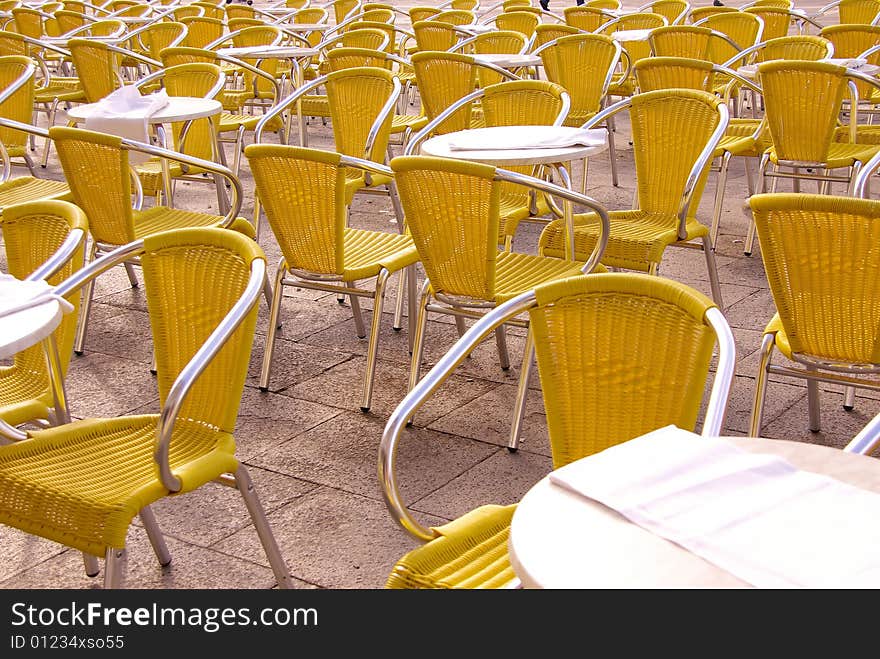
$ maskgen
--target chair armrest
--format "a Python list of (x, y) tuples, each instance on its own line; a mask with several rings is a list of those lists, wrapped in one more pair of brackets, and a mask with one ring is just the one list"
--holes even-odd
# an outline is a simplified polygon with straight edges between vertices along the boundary
[(179, 374), (171, 388), (161, 412), (157, 430), (154, 456), (163, 486), (173, 493), (181, 489), (181, 482), (171, 471), (169, 463), (169, 451), (175, 422), (181, 406), (192, 386), (238, 327), (262, 295), (266, 278), (266, 262), (262, 259), (255, 259), (251, 265), (251, 271), (248, 283), (243, 294)]
[(409, 511), (401, 499), (395, 470), (397, 452), (402, 432), (409, 421), (418, 410), (465, 359), (475, 347), (505, 322), (532, 307), (536, 301), (534, 291), (528, 291), (491, 310), (476, 321), (402, 400), (391, 414), (386, 424), (379, 448), (378, 465), (378, 476), (386, 506), (399, 525), (418, 540), (427, 541), (437, 537), (436, 532), (418, 522)]
[(880, 414), (878, 414), (843, 448), (845, 452), (855, 453), (863, 455), (869, 455), (880, 443)]

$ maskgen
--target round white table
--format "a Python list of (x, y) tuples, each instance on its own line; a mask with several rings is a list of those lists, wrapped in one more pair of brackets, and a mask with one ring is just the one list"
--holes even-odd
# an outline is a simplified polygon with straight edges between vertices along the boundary
[(473, 54), (474, 59), (480, 62), (485, 62), (502, 68), (513, 69), (538, 66), (542, 65), (542, 60), (540, 55), (528, 54), (515, 54), (487, 53), (485, 54)]
[[(425, 155), (466, 160), (502, 167), (537, 165), (549, 165), (565, 171), (564, 181), (569, 180), (570, 161), (584, 159), (608, 149), (606, 133), (603, 129), (585, 131), (576, 127), (531, 125), (527, 126), (501, 126), (464, 130), (432, 137), (420, 145), (420, 152)], [(564, 200), (563, 205), (563, 218), (565, 225), (565, 252), (573, 261), (575, 254), (573, 236), (573, 208), (570, 201)], [(534, 146), (570, 142), (570, 146)], [(511, 145), (510, 148), (495, 148), (495, 145)], [(571, 137), (581, 139), (584, 143), (575, 143)], [(486, 144), (492, 144), (492, 148), (484, 148)]]
[[(148, 122), (153, 125), (193, 120), (207, 117), (219, 114), (222, 110), (222, 103), (218, 100), (195, 97), (185, 97), (169, 96), (168, 104), (158, 110), (148, 118)], [(70, 119), (80, 122), (86, 121), (100, 105), (101, 102), (71, 106), (66, 113)]]
[(267, 46), (237, 47), (222, 48), (217, 50), (218, 54), (230, 57), (256, 59), (297, 59), (317, 56), (320, 51), (314, 48), (308, 48), (293, 46), (277, 46), (265, 45)]
[[(556, 485), (546, 477), (529, 490), (520, 503), (512, 519), (509, 540), (509, 554), (511, 562), (524, 587), (561, 589), (582, 588), (749, 588), (748, 584), (700, 557), (631, 522), (615, 511)], [(747, 451), (770, 453), (781, 456), (800, 469), (820, 473), (880, 494), (880, 460), (823, 446), (791, 441), (737, 437), (727, 437), (728, 441)]]

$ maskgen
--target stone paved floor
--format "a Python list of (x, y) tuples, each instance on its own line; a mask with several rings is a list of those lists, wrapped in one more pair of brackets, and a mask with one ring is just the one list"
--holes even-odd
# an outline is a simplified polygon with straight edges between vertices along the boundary
[[(355, 336), (350, 306), (337, 303), (334, 295), (287, 288), (283, 305), (284, 327), (279, 336), (270, 391), (262, 394), (257, 387), (268, 313), (262, 302), (250, 369), (237, 424), (238, 455), (251, 472), (285, 558), (299, 588), (379, 589), (396, 559), (418, 544), (394, 523), (384, 505), (377, 480), (377, 451), (385, 420), (406, 391), (408, 360), (406, 332), (393, 333), (388, 312), (383, 324), (373, 408), (367, 415), (358, 409), (367, 342)], [(510, 342), (513, 367), (506, 373), (499, 368), (493, 342), (481, 346), (424, 408), (402, 442), (399, 461), (403, 497), (425, 524), (443, 523), (482, 503), (514, 503), (551, 468), (539, 384), (533, 381), (521, 449), (513, 455), (505, 449), (523, 342), (523, 332), (513, 331)], [(236, 491), (209, 485), (195, 492), (153, 506), (174, 558), (169, 569), (157, 566), (142, 528), (131, 527), (127, 588), (271, 588), (275, 582), (245, 509)], [(76, 418), (158, 411), (157, 393), (150, 369), (150, 333), (143, 290), (131, 288), (121, 267), (99, 278), (84, 355), (73, 357), (67, 382), (72, 411)], [(742, 206), (747, 195), (742, 162), (735, 162), (729, 179), (717, 257), (728, 319), (737, 342), (736, 376), (724, 434), (741, 435), (747, 431), (762, 329), (774, 311), (758, 249), (750, 258), (741, 252), (748, 219)], [(806, 390), (802, 383), (774, 377), (769, 388), (764, 436), (842, 447), (880, 408), (880, 393), (859, 394), (854, 412), (842, 411), (840, 390), (823, 386), (821, 433), (807, 430)], [(85, 578), (79, 553), (0, 526), (5, 559), (0, 567), (0, 588), (94, 588), (102, 581)], [(620, 121), (617, 134), (620, 187), (611, 186), (607, 153), (591, 160), (589, 193), (612, 209), (629, 207), (635, 183), (626, 121)], [(660, 273), (709, 294), (703, 255), (687, 250), (669, 250)], [(351, 221), (357, 227), (395, 231), (393, 213), (386, 197), (357, 198)], [(455, 341), (455, 330), (451, 322), (431, 320), (426, 357), (431, 364)], [(178, 187), (178, 203), (193, 208), (216, 209), (216, 198), (208, 185), (184, 184)], [(313, 146), (331, 147), (333, 133), (319, 122), (309, 126)], [(539, 227), (525, 224), (515, 247), (533, 252)], [(245, 162), (241, 176), (247, 194), (242, 215), (253, 216), (253, 181)], [(268, 230), (260, 239), (272, 269), (281, 254)], [(702, 218), (708, 218), (714, 187), (713, 175), (703, 197)], [(45, 175), (59, 179), (60, 169), (54, 157)]]

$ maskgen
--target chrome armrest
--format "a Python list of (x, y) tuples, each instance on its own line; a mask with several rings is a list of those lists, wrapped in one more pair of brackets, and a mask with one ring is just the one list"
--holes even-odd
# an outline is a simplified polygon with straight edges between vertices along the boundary
[(534, 291), (528, 291), (500, 305), (479, 318), (443, 356), (403, 399), (391, 414), (386, 424), (380, 444), (378, 458), (378, 476), (386, 506), (393, 517), (402, 528), (419, 540), (428, 541), (437, 537), (437, 533), (416, 520), (401, 499), (396, 472), (396, 458), (401, 435), (407, 423), (426, 401), (466, 358), (472, 350), (502, 324), (531, 308), (535, 302)]
[[(395, 77), (392, 79), (393, 85), (393, 89), (391, 94), (379, 113), (376, 119), (371, 126), (365, 143), (364, 154), (364, 159), (371, 160), (374, 145), (380, 131), (389, 118), (393, 114), (400, 96), (402, 88), (399, 78)], [(384, 153), (382, 158), (384, 161)]]
[(249, 281), (242, 295), (180, 373), (173, 384), (162, 408), (157, 429), (154, 457), (163, 486), (171, 492), (179, 491), (182, 483), (172, 472), (169, 463), (169, 452), (175, 421), (182, 405), (192, 386), (232, 335), (262, 295), (266, 278), (266, 262), (262, 259), (256, 259), (252, 262)]
[(682, 240), (687, 237), (686, 224), (695, 189), (699, 180), (713, 159), (713, 154), (729, 125), (729, 111), (726, 104), (719, 104), (718, 109), (720, 120), (691, 170), (686, 182), (678, 215), (679, 219), (678, 236)]
[(703, 437), (716, 437), (721, 435), (735, 372), (736, 352), (735, 343), (731, 328), (720, 309), (715, 306), (706, 311), (705, 319), (712, 327), (715, 332), (718, 345), (718, 360), (701, 432)]
[(843, 448), (845, 452), (855, 453), (863, 455), (869, 455), (880, 443), (880, 414), (878, 414)]

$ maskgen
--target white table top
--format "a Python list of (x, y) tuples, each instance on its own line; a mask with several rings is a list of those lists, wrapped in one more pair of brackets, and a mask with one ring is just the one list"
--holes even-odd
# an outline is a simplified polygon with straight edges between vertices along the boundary
[[(748, 588), (748, 584), (715, 566), (702, 558), (629, 521), (617, 512), (558, 486), (545, 477), (523, 497), (512, 520), (509, 543), (510, 560), (524, 587), (557, 588)], [(818, 445), (790, 441), (736, 437), (728, 437), (730, 442), (745, 450), (779, 455), (800, 469), (821, 473), (862, 488), (880, 493), (880, 460)]]
[[(864, 60), (848, 58), (828, 58), (819, 61), (844, 66), (856, 72), (871, 76), (874, 76), (880, 73), (880, 66), (868, 63)], [(757, 75), (759, 64), (749, 64), (737, 68), (736, 72), (745, 77), (753, 80)]]
[(468, 25), (456, 25), (457, 28), (465, 32), (475, 35), (496, 31), (499, 29), (493, 24), (472, 24)]
[(0, 358), (8, 358), (19, 352), (36, 344), (50, 335), (59, 324), (63, 314), (60, 304), (55, 300), (49, 300), (45, 303), (5, 316), (0, 316)]
[(285, 29), (296, 32), (307, 32), (326, 31), (335, 26), (333, 26), (326, 24), (304, 23), (288, 23), (284, 25)]
[(632, 30), (622, 30), (611, 33), (610, 37), (615, 40), (625, 42), (646, 41), (649, 39), (652, 29), (634, 29)]
[(527, 54), (510, 54), (489, 53), (485, 54), (473, 54), (475, 60), (492, 64), (504, 68), (516, 68), (542, 65), (542, 60), (539, 55)]
[(319, 50), (314, 48), (307, 48), (291, 46), (254, 46), (252, 47), (231, 47), (218, 49), (218, 54), (227, 56), (240, 58), (245, 57), (249, 58), (264, 59), (274, 58), (279, 59), (288, 59), (309, 57), (313, 57), (319, 55)]
[(600, 153), (607, 148), (606, 130), (600, 129), (589, 132), (596, 137), (590, 144), (558, 147), (460, 150), (450, 148), (450, 142), (461, 142), (470, 138), (482, 141), (486, 138), (496, 137), (502, 140), (513, 131), (521, 136), (525, 134), (538, 138), (553, 138), (576, 132), (582, 132), (580, 128), (548, 126), (526, 126), (520, 127), (500, 126), (460, 131), (436, 136), (427, 140), (421, 144), (421, 154), (426, 155), (473, 161), (503, 167), (513, 166), (562, 163), (585, 158)]
[[(149, 117), (149, 123), (158, 124), (192, 120), (212, 116), (222, 111), (222, 104), (218, 100), (193, 97), (182, 97), (170, 96), (168, 104)], [(91, 114), (99, 103), (73, 105), (67, 112), (69, 118), (81, 122), (89, 118)]]

